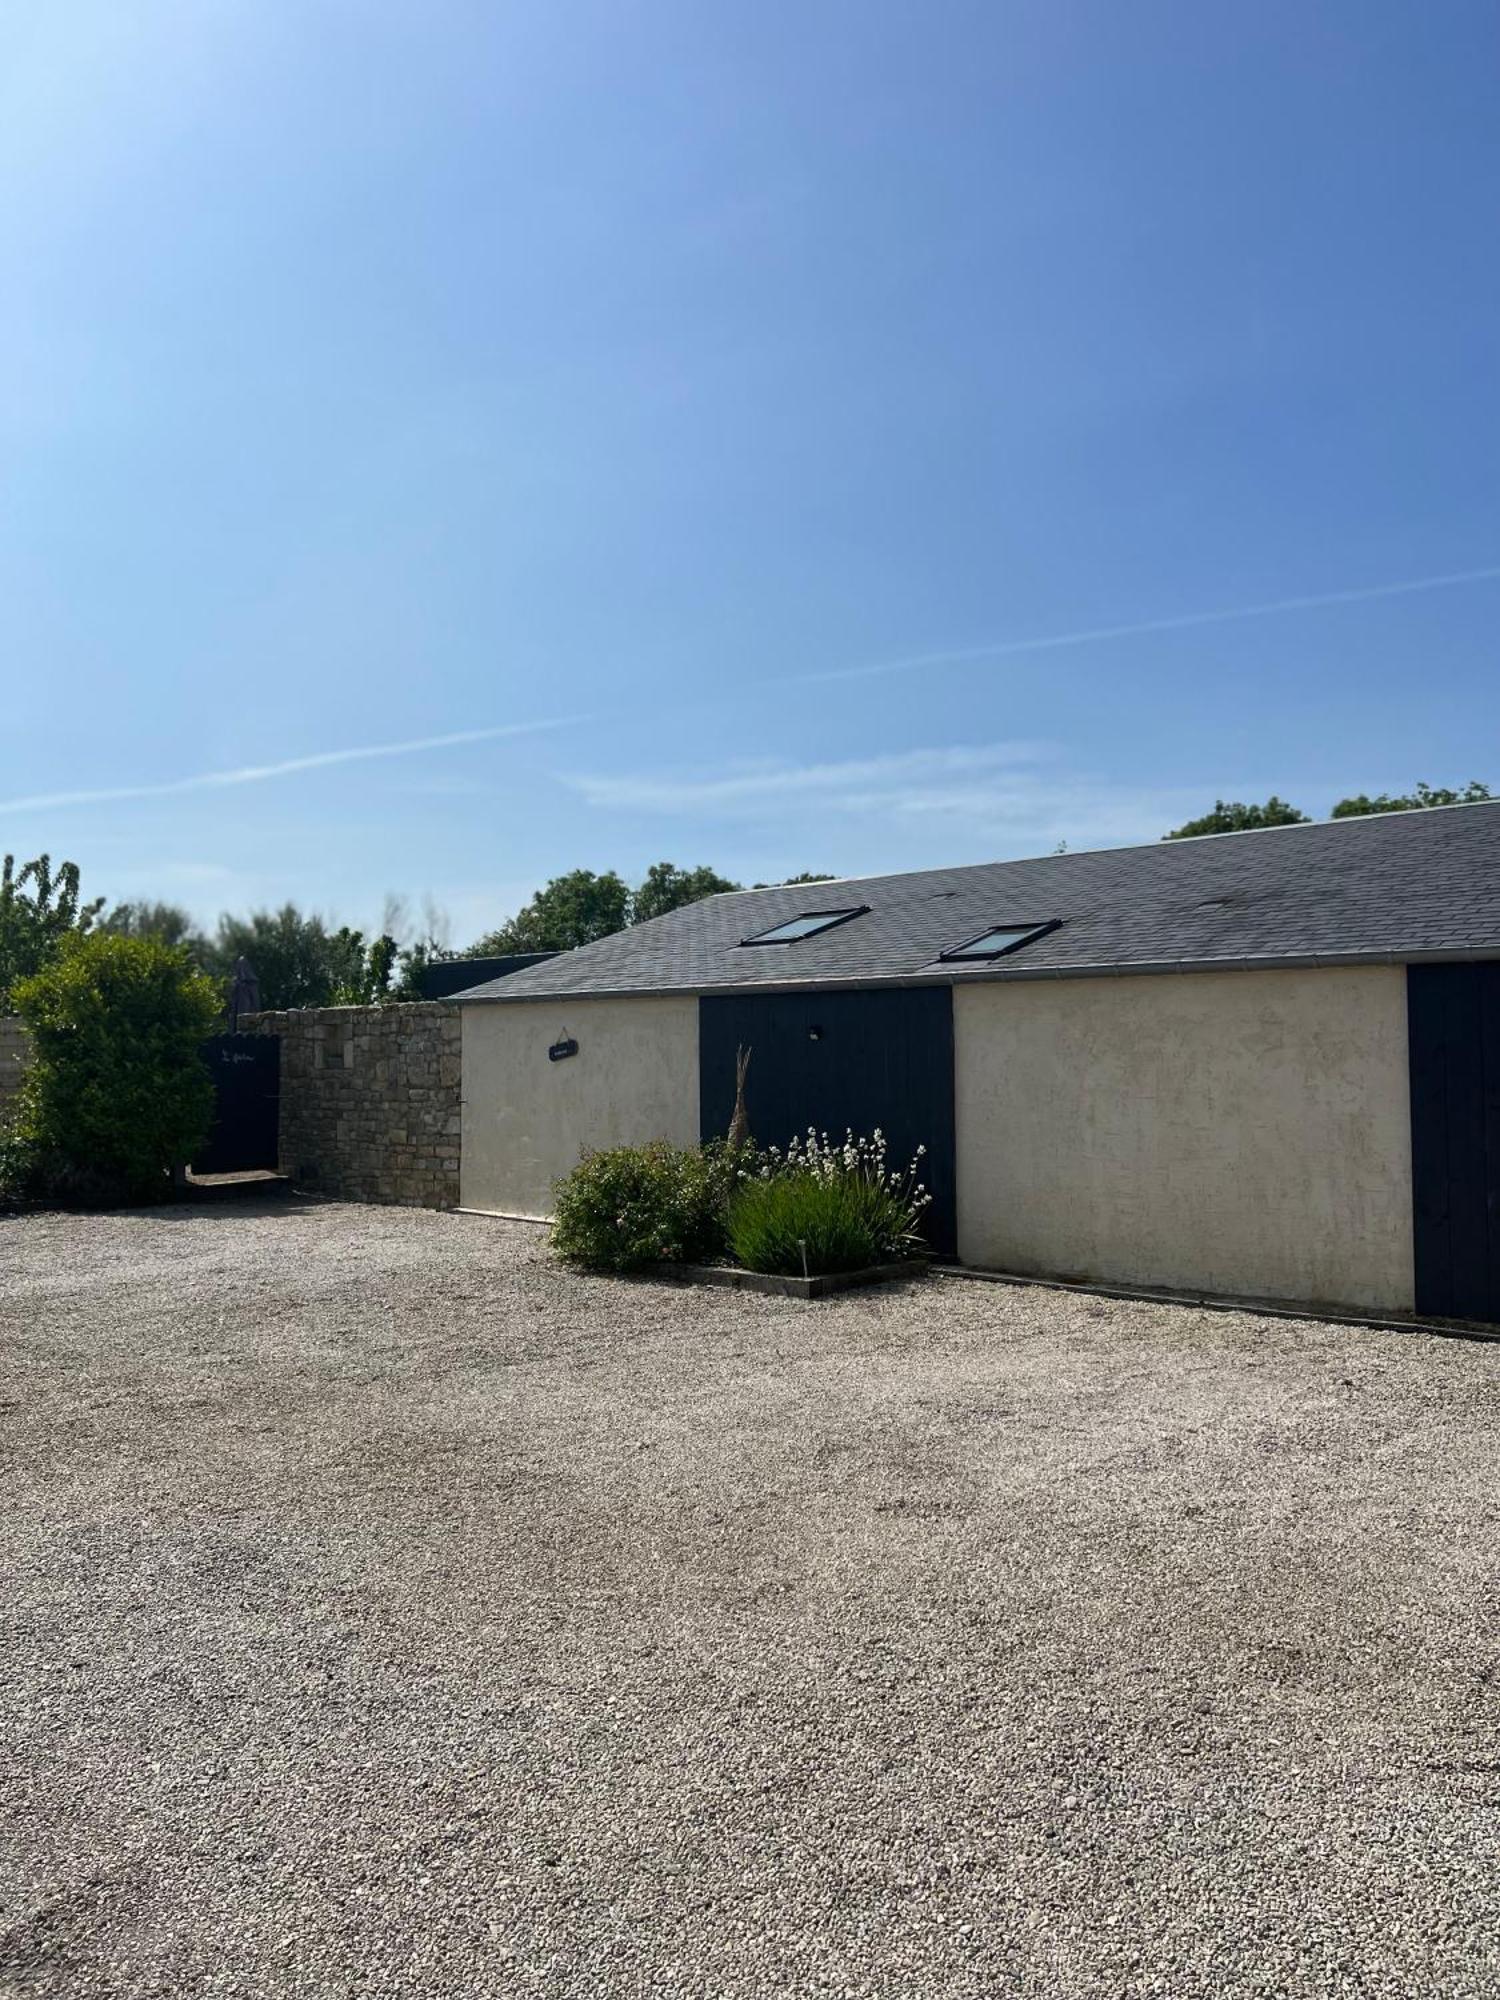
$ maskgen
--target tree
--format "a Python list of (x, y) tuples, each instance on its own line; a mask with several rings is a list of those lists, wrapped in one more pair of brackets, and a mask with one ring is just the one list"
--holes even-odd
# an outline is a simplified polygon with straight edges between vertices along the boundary
[(206, 942), (198, 932), (190, 914), (181, 907), (164, 901), (144, 900), (117, 904), (99, 919), (98, 928), (109, 934), (136, 937), (154, 937), (171, 946), (185, 945), (194, 957), (201, 960), (207, 949)]
[(429, 940), (420, 940), (400, 951), (398, 955), (395, 982), (391, 990), (391, 998), (400, 1002), (419, 1002), (426, 997), (423, 988), (423, 976), (428, 966), (444, 956)]
[[(552, 879), (515, 918), (476, 941), (464, 956), (500, 955), (518, 952), (569, 950), (710, 896), (737, 891), (741, 885), (719, 875), (707, 865), (684, 869), (667, 860), (650, 866), (643, 882), (633, 891), (614, 870), (598, 875), (583, 869)], [(789, 885), (834, 880), (829, 875), (805, 874), (789, 878)], [(449, 955), (429, 947), (427, 959)]]
[(682, 870), (674, 863), (663, 861), (652, 865), (633, 895), (630, 918), (632, 925), (645, 922), (673, 910), (714, 895), (738, 890), (742, 886), (719, 875), (707, 865)]
[(247, 918), (221, 917), (209, 955), (211, 971), (227, 982), (237, 958), (246, 957), (258, 977), (262, 1006), (269, 1010), (329, 1005), (338, 989), (361, 979), (364, 963), (362, 935), (347, 930), (330, 936), (319, 916), (306, 915), (289, 902), (276, 912), (256, 911)]
[(6, 1177), (25, 1191), (90, 1199), (139, 1199), (165, 1193), (171, 1167), (188, 1162), (208, 1133), (214, 1102), (213, 1083), (198, 1050), (219, 1019), (221, 1002), (215, 984), (191, 965), (186, 951), (153, 939), (95, 932), (67, 936), (48, 965), (15, 986), (14, 1002), (31, 1035), (33, 1050), (5, 1147)]
[(476, 942), (470, 953), (476, 956), (542, 951), (563, 951), (594, 941), (624, 929), (630, 918), (631, 891), (622, 878), (612, 870), (602, 874), (580, 869), (549, 881), (514, 918)]
[(1310, 817), (1273, 794), (1263, 805), (1216, 800), (1214, 810), (1165, 834), (1164, 839), (1175, 840), (1295, 824), (1309, 823)]
[(102, 897), (84, 905), (80, 898), (80, 872), (76, 863), (64, 861), (54, 873), (48, 854), (41, 854), (17, 869), (14, 856), (6, 854), (0, 867), (0, 1013), (10, 1012), (15, 984), (40, 970), (54, 958), (64, 938), (74, 932), (87, 933), (103, 906)]
[(1472, 781), (1460, 791), (1450, 788), (1434, 788), (1420, 781), (1411, 795), (1380, 794), (1372, 797), (1363, 793), (1342, 799), (1334, 805), (1331, 816), (1335, 819), (1490, 801), (1494, 796), (1489, 787), (1480, 781)]
[(365, 1006), (381, 1004), (392, 998), (391, 987), (398, 954), (396, 938), (384, 932), (366, 948), (362, 932), (344, 926), (329, 940), (334, 971), (334, 985), (329, 1004)]
[(398, 948), (395, 938), (386, 932), (370, 944), (366, 960), (366, 977), (369, 991), (373, 1000), (383, 1000), (389, 996), (393, 977), (398, 962)]

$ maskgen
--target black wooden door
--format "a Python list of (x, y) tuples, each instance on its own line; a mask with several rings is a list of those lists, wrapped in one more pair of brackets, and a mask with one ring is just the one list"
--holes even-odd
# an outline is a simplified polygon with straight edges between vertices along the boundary
[(734, 1107), (736, 1048), (752, 1049), (745, 1096), (752, 1136), (762, 1144), (783, 1145), (812, 1126), (841, 1140), (847, 1130), (866, 1137), (879, 1127), (888, 1142), (888, 1166), (903, 1171), (921, 1144), (927, 1148), (920, 1177), (933, 1198), (926, 1215), (927, 1236), (938, 1256), (955, 1255), (954, 1075), (951, 989), (945, 987), (847, 992), (708, 995), (700, 1000), (700, 1118), (704, 1139), (726, 1135)]
[(1408, 967), (1408, 1000), (1416, 1305), (1423, 1314), (1500, 1321), (1500, 963)]
[(215, 1084), (215, 1115), (208, 1141), (192, 1163), (193, 1170), (202, 1175), (277, 1169), (278, 1149), (280, 1041), (278, 1037), (226, 1033), (207, 1040), (200, 1051)]

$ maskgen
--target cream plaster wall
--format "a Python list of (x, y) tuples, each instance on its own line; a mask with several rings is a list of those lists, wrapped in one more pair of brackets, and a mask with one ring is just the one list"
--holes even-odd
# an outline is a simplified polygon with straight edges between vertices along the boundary
[(1410, 1139), (1404, 969), (1371, 967), (974, 984), (954, 992), (959, 1252), (963, 1261), (980, 1267), (1395, 1310), (1413, 1306)]
[[(537, 1000), (463, 1006), (461, 1206), (522, 1215), (550, 1215), (552, 1183), (575, 1165), (584, 1150), (661, 1139), (692, 1145), (699, 1139), (698, 1008), (696, 998), (647, 996), (624, 999)], [(566, 1036), (578, 1040), (578, 1055), (553, 1063), (547, 1047)]]

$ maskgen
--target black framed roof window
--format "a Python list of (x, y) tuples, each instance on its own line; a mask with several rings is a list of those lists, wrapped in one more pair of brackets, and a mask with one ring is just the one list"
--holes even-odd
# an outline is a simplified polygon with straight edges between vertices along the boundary
[(992, 960), (1009, 954), (1058, 928), (1061, 920), (1051, 920), (1040, 924), (995, 926), (964, 943), (939, 954), (940, 962), (971, 962)]
[(763, 932), (741, 940), (742, 946), (788, 944), (813, 936), (867, 913), (869, 905), (809, 912), (788, 919)]

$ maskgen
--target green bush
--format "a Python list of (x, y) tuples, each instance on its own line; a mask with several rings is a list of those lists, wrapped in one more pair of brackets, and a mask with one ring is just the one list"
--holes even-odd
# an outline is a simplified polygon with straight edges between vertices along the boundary
[(917, 1178), (926, 1149), (921, 1145), (904, 1173), (888, 1168), (886, 1139), (879, 1128), (866, 1138), (849, 1131), (840, 1142), (810, 1126), (805, 1138), (794, 1138), (786, 1148), (767, 1147), (732, 1192), (726, 1218), (726, 1236), (731, 1255), (748, 1269), (783, 1275), (815, 1275), (862, 1268), (919, 1254), (925, 1249), (920, 1221), (932, 1198)]
[(729, 1249), (736, 1261), (752, 1271), (785, 1275), (834, 1273), (864, 1268), (914, 1254), (921, 1247), (911, 1222), (909, 1204), (890, 1186), (857, 1173), (826, 1175), (795, 1167), (744, 1182), (734, 1191), (728, 1207), (726, 1235)]
[(217, 1024), (221, 1004), (213, 982), (193, 969), (184, 950), (169, 947), (156, 938), (94, 933), (65, 937), (55, 961), (14, 988), (14, 1007), (31, 1031), (33, 1051), (0, 1167), (15, 1193), (90, 1201), (151, 1199), (166, 1192), (171, 1168), (187, 1162), (207, 1135), (213, 1112), (214, 1088), (198, 1047)]
[(563, 1261), (591, 1271), (630, 1271), (661, 1261), (705, 1261), (723, 1254), (725, 1206), (739, 1168), (724, 1148), (678, 1148), (663, 1141), (588, 1153), (572, 1172), (556, 1184), (552, 1245)]

